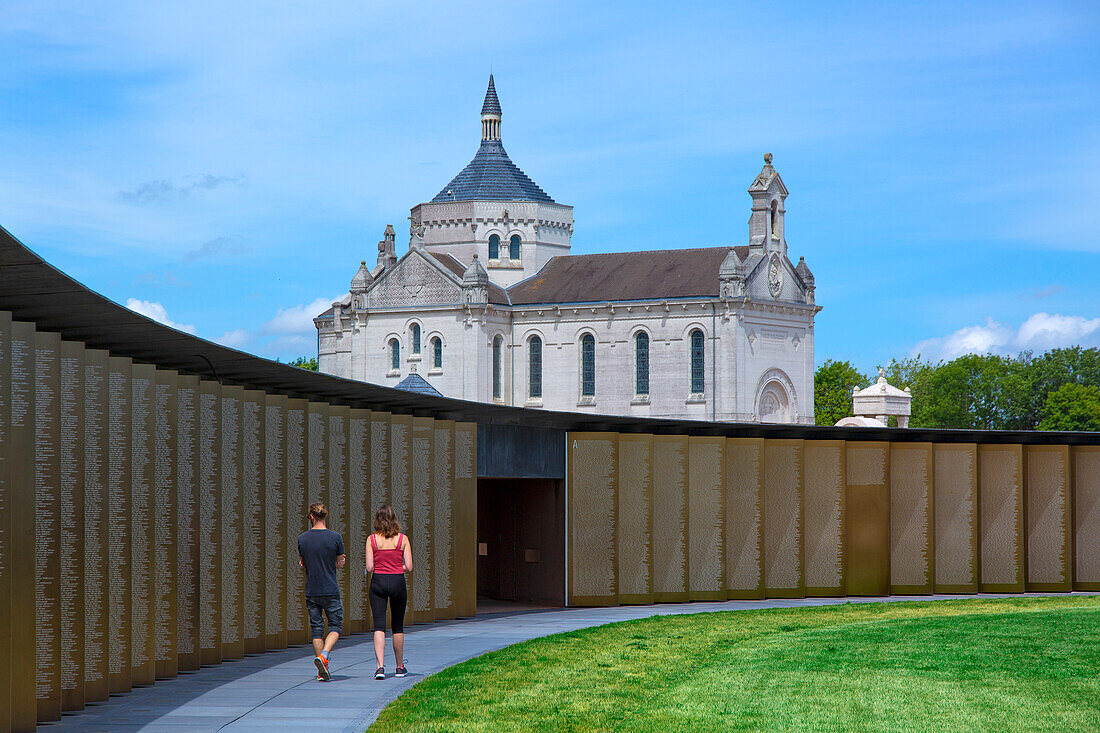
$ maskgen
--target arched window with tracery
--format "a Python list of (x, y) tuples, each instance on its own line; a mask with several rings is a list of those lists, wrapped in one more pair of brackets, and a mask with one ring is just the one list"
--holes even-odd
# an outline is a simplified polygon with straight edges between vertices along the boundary
[(419, 324), (413, 323), (410, 328), (411, 334), (411, 352), (414, 354), (421, 354), (421, 328)]
[(641, 396), (649, 396), (649, 337), (646, 332), (642, 331), (635, 336), (635, 394)]
[(440, 337), (436, 336), (431, 339), (432, 351), (433, 356), (432, 367), (434, 369), (442, 369), (442, 342)]
[(542, 341), (540, 337), (536, 335), (531, 337), (528, 342), (529, 364), (529, 399), (542, 399)]
[(581, 395), (585, 397), (594, 397), (595, 393), (595, 338), (590, 334), (586, 334), (582, 337), (581, 344)]
[(502, 337), (498, 335), (493, 339), (492, 354), (492, 386), (494, 399), (501, 399), (502, 387), (501, 371), (502, 365)]
[(704, 358), (705, 340), (703, 332), (696, 328), (690, 335), (690, 390), (692, 394), (703, 394), (705, 390), (705, 365)]
[(391, 371), (400, 371), (400, 345), (398, 339), (394, 338), (389, 341), (391, 364)]
[(509, 244), (509, 258), (512, 260), (520, 260), (521, 250), (521, 237), (517, 234), (515, 234), (510, 237)]
[(492, 260), (496, 260), (500, 258), (500, 237), (496, 234), (490, 234), (488, 242), (488, 259)]

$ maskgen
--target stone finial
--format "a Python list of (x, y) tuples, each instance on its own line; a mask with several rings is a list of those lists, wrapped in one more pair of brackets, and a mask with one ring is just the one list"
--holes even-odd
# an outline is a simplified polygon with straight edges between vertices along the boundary
[(773, 157), (771, 153), (765, 153), (764, 158), (764, 163), (769, 166), (773, 163), (772, 162)]
[(383, 239), (378, 246), (379, 251), (376, 270), (385, 269), (395, 264), (397, 260), (395, 244), (395, 231), (391, 223), (385, 227)]
[(350, 285), (350, 289), (353, 294), (365, 292), (373, 282), (374, 279), (367, 268), (365, 260), (361, 262), (360, 267), (351, 281)]

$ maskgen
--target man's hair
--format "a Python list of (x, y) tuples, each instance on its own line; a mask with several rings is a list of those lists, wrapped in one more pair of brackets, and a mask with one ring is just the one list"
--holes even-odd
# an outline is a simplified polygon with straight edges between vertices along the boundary
[(323, 521), (327, 516), (327, 510), (324, 504), (320, 502), (310, 504), (309, 511), (309, 515), (316, 521)]
[(380, 506), (375, 515), (373, 525), (375, 532), (379, 533), (388, 538), (395, 536), (401, 531), (401, 527), (397, 519), (394, 511), (390, 505), (386, 504)]

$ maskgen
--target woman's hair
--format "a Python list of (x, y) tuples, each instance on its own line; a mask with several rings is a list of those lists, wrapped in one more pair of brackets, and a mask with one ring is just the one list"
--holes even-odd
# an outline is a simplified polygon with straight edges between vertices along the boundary
[(375, 532), (379, 533), (384, 537), (389, 538), (395, 536), (401, 531), (401, 527), (397, 519), (393, 509), (389, 504), (384, 504), (376, 511), (373, 526)]

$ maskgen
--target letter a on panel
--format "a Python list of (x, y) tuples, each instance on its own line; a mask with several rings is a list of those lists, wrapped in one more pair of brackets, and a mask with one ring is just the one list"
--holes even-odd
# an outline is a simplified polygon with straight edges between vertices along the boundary
[(578, 433), (567, 433), (568, 481), (568, 511), (569, 605), (590, 606), (609, 606), (618, 604), (616, 529), (618, 478), (617, 472), (618, 437), (616, 433)]

